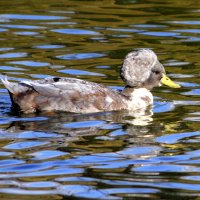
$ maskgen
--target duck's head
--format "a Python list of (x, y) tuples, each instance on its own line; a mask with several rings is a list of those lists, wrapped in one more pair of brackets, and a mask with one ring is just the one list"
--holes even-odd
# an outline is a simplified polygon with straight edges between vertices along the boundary
[(169, 79), (166, 75), (164, 67), (159, 61), (156, 55), (152, 50), (148, 49), (138, 49), (140, 50), (133, 51), (127, 54), (124, 61), (120, 71), (121, 79), (125, 82), (127, 86), (139, 88), (142, 87), (146, 88), (150, 90), (154, 87), (159, 86), (162, 84), (167, 85), (170, 87), (179, 88), (180, 86)]

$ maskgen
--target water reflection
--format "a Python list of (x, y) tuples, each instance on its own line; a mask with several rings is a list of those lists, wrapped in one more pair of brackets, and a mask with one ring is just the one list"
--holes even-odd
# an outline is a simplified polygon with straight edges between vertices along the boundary
[(82, 133), (87, 133), (94, 132), (91, 134), (97, 133), (102, 130), (110, 130), (115, 129), (120, 127), (115, 124), (124, 124), (132, 126), (136, 125), (141, 126), (150, 124), (153, 120), (152, 115), (153, 114), (151, 110), (139, 110), (133, 113), (125, 111), (115, 112), (107, 112), (87, 114), (83, 114), (61, 113), (52, 113), (44, 115), (45, 113), (40, 116), (34, 114), (26, 115), (22, 115), (14, 117), (9, 117), (1, 118), (0, 124), (9, 124), (7, 131), (11, 129), (12, 131), (12, 126), (15, 130), (38, 130), (48, 132), (65, 133), (65, 130), (68, 135), (75, 135), (77, 136), (79, 132)]
[(99, 33), (94, 31), (79, 29), (56, 29), (51, 31), (64, 34), (68, 34), (81, 35), (98, 35)]
[(73, 54), (63, 55), (57, 56), (55, 57), (59, 59), (70, 60), (77, 60), (84, 59), (97, 58), (105, 56), (104, 54), (96, 53), (80, 53), (78, 54)]
[(15, 24), (11, 25), (12, 24), (8, 25), (10, 24), (0, 24), (0, 27), (4, 27), (12, 29), (12, 28), (15, 29), (31, 29), (29, 30), (37, 29), (41, 29), (46, 28), (41, 26), (26, 25), (19, 25)]
[(86, 80), (97, 82), (119, 90), (123, 84), (118, 75), (120, 64), (125, 54), (134, 48), (152, 48), (158, 55), (161, 62), (165, 64), (167, 73), (183, 86), (180, 90), (168, 89), (161, 87), (154, 90), (154, 104), (153, 108), (132, 113), (124, 112), (109, 112), (84, 115), (65, 113), (43, 113), (36, 115), (21, 115), (10, 110), (11, 103), (7, 92), (0, 83), (0, 191), (2, 200), (11, 199), (31, 199), (34, 195), (47, 200), (72, 198), (77, 199), (140, 199), (144, 198), (153, 199), (191, 199), (199, 197), (200, 172), (199, 145), (200, 116), (199, 83), (199, 15), (200, 5), (198, 1), (154, 1), (121, 0), (101, 1), (56, 1), (40, 2), (36, 0), (28, 4), (24, 1), (10, 1), (2, 0), (1, 5), (2, 13), (0, 17), (1, 46), (0, 51), (0, 73), (6, 75), (12, 80), (16, 81), (54, 76), (80, 77)]
[(0, 18), (8, 19), (12, 19), (17, 20), (15, 19), (26, 20), (55, 20), (62, 19), (66, 19), (66, 17), (57, 16), (43, 15), (33, 15), (17, 14), (2, 14), (1, 13)]
[(20, 53), (22, 52), (18, 53), (17, 52), (15, 53), (6, 53), (0, 54), (0, 59), (1, 59), (5, 58), (3, 59), (10, 58), (17, 58), (26, 57), (27, 55), (27, 53)]
[(41, 62), (30, 61), (26, 60), (28, 61), (25, 60), (23, 61), (16, 61), (8, 62), (8, 64), (15, 64), (27, 66), (30, 67), (28, 66), (33, 67), (40, 67), (49, 66), (50, 64), (49, 63)]

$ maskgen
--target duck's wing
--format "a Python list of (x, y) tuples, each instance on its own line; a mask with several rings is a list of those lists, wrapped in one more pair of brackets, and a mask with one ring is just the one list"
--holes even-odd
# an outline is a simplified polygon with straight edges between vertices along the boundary
[(75, 94), (79, 94), (81, 96), (92, 94), (109, 92), (109, 89), (102, 85), (92, 82), (82, 80), (73, 78), (59, 78), (55, 77), (57, 78), (50, 78), (33, 81), (24, 81), (20, 82), (20, 86), (25, 86), (31, 88), (40, 94), (40, 95), (48, 97), (60, 97), (67, 94), (68, 98), (71, 95)]
[(33, 103), (39, 106), (39, 110), (61, 110), (65, 111), (87, 113), (92, 112), (96, 112), (106, 110), (106, 111), (113, 110), (123, 109), (124, 107), (123, 101), (119, 93), (100, 84), (73, 78), (50, 78), (41, 80), (33, 81), (23, 81), (20, 85), (31, 87), (37, 94)]

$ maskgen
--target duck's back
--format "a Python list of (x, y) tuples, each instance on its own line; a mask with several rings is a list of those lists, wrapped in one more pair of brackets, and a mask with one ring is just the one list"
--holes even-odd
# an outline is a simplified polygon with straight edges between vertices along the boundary
[(23, 112), (27, 113), (39, 111), (66, 111), (80, 113), (87, 113), (103, 111), (119, 110), (125, 108), (125, 104), (123, 99), (120, 93), (104, 86), (96, 83), (91, 82), (73, 78), (50, 78), (33, 81), (25, 81), (18, 83), (13, 83), (6, 80), (1, 80), (9, 91), (14, 106), (18, 105)]

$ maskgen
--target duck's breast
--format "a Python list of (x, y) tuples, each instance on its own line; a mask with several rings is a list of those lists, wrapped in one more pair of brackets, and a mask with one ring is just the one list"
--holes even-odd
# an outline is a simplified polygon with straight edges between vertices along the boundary
[(153, 104), (153, 96), (151, 92), (145, 88), (137, 88), (139, 89), (134, 89), (130, 96), (130, 100), (128, 102), (128, 109), (131, 110), (135, 110), (139, 109), (144, 108), (152, 104)]

